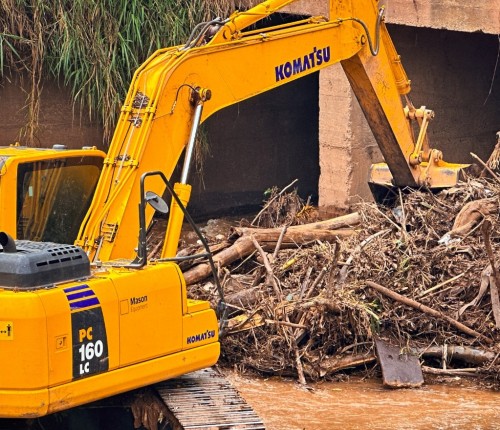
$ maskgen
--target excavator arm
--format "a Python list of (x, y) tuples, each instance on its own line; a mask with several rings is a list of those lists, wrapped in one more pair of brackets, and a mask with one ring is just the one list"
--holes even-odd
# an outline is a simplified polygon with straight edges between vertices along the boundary
[[(185, 205), (189, 200), (190, 188), (188, 184), (189, 168), (197, 129), (200, 123), (219, 110), (337, 63), (341, 64), (358, 99), (388, 165), (395, 185), (402, 186), (449, 186), (456, 183), (459, 167), (446, 164), (438, 151), (428, 151), (415, 143), (425, 141), (425, 133), (415, 140), (408, 118), (413, 117), (423, 119), (425, 112), (421, 109), (403, 109), (401, 96), (410, 92), (410, 85), (383, 21), (383, 9), (379, 9), (376, 0), (354, 1), (330, 0), (330, 18), (316, 17), (264, 29), (242, 31), (293, 1), (269, 0), (245, 12), (236, 12), (225, 21), (217, 20), (201, 25), (185, 45), (158, 50), (136, 71), (122, 110), (92, 205), (83, 223), (76, 243), (84, 247), (94, 262), (133, 258), (137, 239), (131, 232), (137, 231), (140, 181), (144, 172), (160, 170), (170, 178), (183, 151), (186, 156), (180, 180), (176, 185), (176, 192)], [(162, 257), (175, 256), (183, 216), (174, 200), (170, 209), (170, 219)], [(164, 183), (154, 178), (148, 179), (147, 188), (161, 195), (164, 191)], [(146, 218), (151, 219), (153, 212), (150, 208)], [(427, 126), (428, 111), (424, 121)]]

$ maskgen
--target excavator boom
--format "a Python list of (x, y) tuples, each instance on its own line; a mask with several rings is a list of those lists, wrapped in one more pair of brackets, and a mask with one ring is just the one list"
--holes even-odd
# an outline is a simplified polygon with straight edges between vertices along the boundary
[[(120, 117), (94, 200), (80, 231), (77, 243), (85, 248), (93, 261), (107, 261), (119, 258), (132, 259), (134, 254), (135, 239), (129, 233), (138, 223), (137, 206), (140, 197), (137, 193), (141, 173), (151, 170), (160, 170), (170, 177), (182, 153), (186, 148), (186, 159), (178, 190), (186, 204), (189, 198), (190, 189), (186, 182), (197, 126), (218, 110), (338, 63), (342, 65), (372, 129), (390, 170), (389, 180), (397, 186), (449, 186), (456, 183), (460, 166), (450, 166), (442, 162), (440, 153), (424, 156), (416, 150), (415, 139), (400, 98), (409, 92), (410, 85), (383, 21), (383, 12), (374, 0), (348, 2), (330, 1), (330, 18), (316, 17), (275, 27), (244, 31), (248, 27), (292, 1), (268, 0), (246, 12), (236, 13), (226, 20), (209, 22), (183, 46), (159, 50), (148, 59), (135, 74)], [(168, 230), (163, 257), (175, 256), (182, 215), (171, 209), (170, 220), (176, 227)], [(151, 181), (149, 188), (161, 195), (164, 188), (159, 181)], [(148, 220), (153, 216), (150, 210)]]

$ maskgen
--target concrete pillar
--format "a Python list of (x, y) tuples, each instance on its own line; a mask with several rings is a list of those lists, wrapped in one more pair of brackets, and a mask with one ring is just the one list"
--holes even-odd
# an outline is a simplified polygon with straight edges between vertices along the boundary
[[(413, 93), (415, 104), (428, 103), (430, 108), (446, 106), (438, 113), (435, 130), (430, 131), (444, 144), (438, 149), (449, 150), (451, 161), (470, 162), (462, 156), (472, 150), (486, 157), (493, 146), (496, 126), (500, 130), (500, 104), (489, 98), (489, 106), (487, 110), (481, 106), (486, 96), (482, 89), (488, 80), (492, 81), (493, 98), (497, 87), (490, 65), (496, 51), (484, 39), (465, 40), (454, 32), (480, 32), (492, 34), (500, 34), (500, 0), (480, 0), (473, 2), (466, 0), (387, 0), (379, 2), (386, 5), (386, 22), (406, 26), (440, 29), (444, 32), (451, 32), (449, 37), (436, 37), (430, 46), (418, 42), (419, 33), (415, 33), (415, 49), (406, 49), (403, 61), (406, 67), (405, 58), (413, 57), (410, 77), (420, 84), (420, 89), (415, 84)], [(320, 153), (319, 205), (327, 212), (346, 209), (359, 198), (372, 199), (366, 182), (370, 163), (384, 161), (340, 66), (338, 65), (320, 72), (320, 108), (319, 129)], [(328, 1), (303, 0), (290, 5), (286, 10), (291, 13), (311, 15), (328, 14)], [(478, 57), (473, 60), (475, 65), (468, 65), (466, 56), (474, 43), (485, 52), (484, 65)], [(471, 117), (471, 110), (478, 113), (480, 121)], [(397, 50), (398, 46), (397, 34), (392, 34)], [(421, 39), (429, 39), (429, 33), (422, 33)], [(461, 45), (447, 46), (447, 42)], [(457, 129), (463, 130), (457, 137)], [(445, 61), (451, 56), (454, 61)], [(494, 117), (499, 118), (494, 126)], [(487, 145), (491, 139), (491, 149)], [(462, 51), (464, 58), (459, 60)]]

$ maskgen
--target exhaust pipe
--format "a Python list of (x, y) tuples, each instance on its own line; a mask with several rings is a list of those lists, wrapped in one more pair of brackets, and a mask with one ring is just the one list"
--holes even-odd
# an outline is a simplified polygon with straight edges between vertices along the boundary
[(4, 232), (0, 232), (0, 245), (3, 247), (3, 251), (7, 253), (15, 253), (17, 252), (16, 245), (14, 240), (8, 233)]

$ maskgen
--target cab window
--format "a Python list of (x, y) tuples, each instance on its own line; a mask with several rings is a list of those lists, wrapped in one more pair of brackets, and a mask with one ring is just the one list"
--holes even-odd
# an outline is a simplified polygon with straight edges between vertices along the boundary
[(102, 166), (102, 159), (98, 157), (76, 157), (62, 159), (38, 161), (20, 164), (18, 170), (17, 193), (17, 239), (72, 244), (76, 238), (82, 221), (90, 205), (96, 186)]

